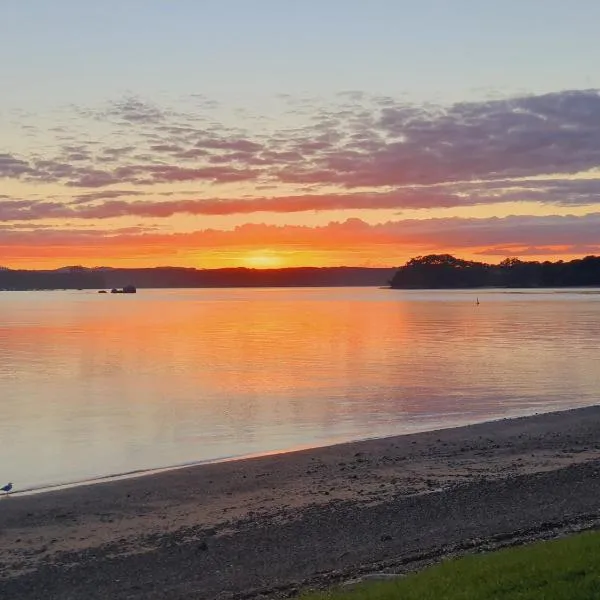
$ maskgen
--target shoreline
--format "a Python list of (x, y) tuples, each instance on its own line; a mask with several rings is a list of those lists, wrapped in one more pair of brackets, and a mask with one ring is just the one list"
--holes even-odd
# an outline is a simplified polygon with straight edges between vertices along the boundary
[(24, 598), (185, 598), (284, 597), (305, 586), (318, 586), (378, 570), (413, 566), (453, 553), (600, 525), (600, 407), (593, 406), (450, 428), (177, 468), (156, 473), (50, 491), (0, 498), (0, 590)]
[(212, 458), (153, 468), (142, 468), (124, 472), (95, 476), (90, 478), (61, 483), (42, 484), (38, 486), (12, 490), (11, 496), (22, 497), (56, 492), (71, 489), (158, 475), (172, 471), (178, 471), (184, 469), (192, 469), (208, 465), (228, 463), (278, 455), (286, 455), (298, 452), (309, 451), (350, 444), (360, 444), (365, 442), (380, 441), (399, 437), (403, 437), (448, 430), (462, 429), (478, 425), (523, 419), (550, 414), (564, 413), (593, 407), (596, 405), (584, 405), (545, 412), (529, 412), (524, 408), (524, 414), (503, 416), (460, 424), (453, 423), (432, 429), (426, 428), (387, 435), (345, 440), (335, 440), (330, 443), (304, 444), (292, 447), (253, 453)]

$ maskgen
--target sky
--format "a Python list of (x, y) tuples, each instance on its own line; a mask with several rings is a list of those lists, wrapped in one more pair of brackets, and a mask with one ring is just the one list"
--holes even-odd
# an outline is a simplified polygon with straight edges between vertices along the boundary
[(0, 266), (12, 268), (54, 268), (70, 265), (129, 267), (163, 265), (191, 267), (398, 266), (415, 256), (442, 252), (493, 264), (509, 256), (530, 260), (570, 259), (600, 252), (600, 41), (597, 35), (600, 7), (598, 0), (419, 0), (305, 0), (301, 2), (266, 0), (118, 0), (0, 0)]

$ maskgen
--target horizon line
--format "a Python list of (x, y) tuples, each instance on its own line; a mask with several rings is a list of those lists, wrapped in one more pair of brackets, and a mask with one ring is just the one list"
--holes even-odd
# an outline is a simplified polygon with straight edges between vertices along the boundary
[[(324, 270), (343, 269), (361, 269), (366, 270), (399, 269), (405, 266), (412, 260), (432, 256), (450, 256), (459, 260), (465, 260), (450, 254), (444, 253), (432, 253), (413, 257), (401, 265), (383, 266), (348, 265), (339, 265), (319, 266), (309, 265), (278, 267), (249, 267), (245, 266), (227, 267), (215, 267), (211, 268), (165, 265), (161, 265), (130, 267), (115, 267), (103, 265), (99, 266), (67, 265), (50, 269), (22, 268), (16, 268), (0, 265), (0, 272), (13, 271), (48, 272), (85, 270), (90, 271), (137, 270), (164, 269), (195, 271), (258, 271), (262, 272), (275, 271), (288, 271), (304, 269)], [(562, 263), (567, 263), (588, 258), (600, 258), (600, 255), (589, 254), (568, 260), (559, 259), (542, 261), (536, 260), (528, 260), (513, 256), (506, 257), (495, 263), (475, 260), (466, 260), (468, 262), (492, 266), (499, 266), (504, 260), (514, 260), (525, 263), (549, 263), (553, 264)]]

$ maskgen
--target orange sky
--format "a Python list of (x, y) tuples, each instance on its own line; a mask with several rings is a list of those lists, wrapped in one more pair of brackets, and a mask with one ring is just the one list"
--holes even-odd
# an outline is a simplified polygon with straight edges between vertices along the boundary
[(600, 121), (600, 94), (587, 90), (432, 106), (362, 95), (327, 104), (317, 100), (309, 102), (301, 115), (291, 110), (264, 126), (259, 119), (233, 119), (211, 109), (194, 110), (158, 104), (132, 95), (110, 101), (100, 108), (65, 109), (53, 115), (16, 114), (3, 139), (9, 151), (0, 156), (0, 266), (12, 268), (55, 268), (67, 265), (102, 266), (157, 266), (278, 268), (292, 266), (398, 266), (415, 256), (439, 252), (492, 263), (510, 256), (539, 260), (567, 259), (600, 252), (600, 127), (595, 144), (588, 114)]
[(586, 247), (574, 248), (565, 244), (536, 244), (532, 246), (519, 243), (504, 244), (496, 248), (483, 244), (466, 247), (450, 237), (446, 242), (442, 232), (437, 236), (432, 232), (428, 238), (426, 232), (408, 235), (405, 242), (397, 241), (393, 226), (388, 234), (361, 223), (345, 223), (319, 228), (300, 228), (286, 225), (276, 229), (258, 226), (243, 226), (237, 231), (228, 232), (168, 234), (149, 234), (145, 236), (93, 236), (77, 237), (74, 243), (67, 238), (49, 245), (27, 243), (7, 245), (0, 248), (4, 267), (33, 269), (50, 269), (68, 265), (140, 267), (163, 265), (203, 268), (237, 267), (272, 268), (303, 266), (398, 266), (417, 255), (433, 253), (450, 253), (464, 258), (488, 262), (497, 262), (510, 255), (539, 260), (571, 259), (588, 253)]

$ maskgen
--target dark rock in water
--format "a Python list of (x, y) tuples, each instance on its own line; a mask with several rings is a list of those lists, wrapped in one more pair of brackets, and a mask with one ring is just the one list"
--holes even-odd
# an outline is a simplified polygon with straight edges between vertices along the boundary
[(99, 290), (98, 293), (102, 294), (106, 294), (108, 292), (105, 290)]

